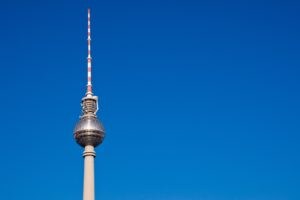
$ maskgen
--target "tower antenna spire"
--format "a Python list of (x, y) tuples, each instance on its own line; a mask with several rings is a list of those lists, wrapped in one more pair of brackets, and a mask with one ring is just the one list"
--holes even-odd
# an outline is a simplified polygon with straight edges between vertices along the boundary
[(88, 49), (87, 66), (87, 90), (86, 94), (87, 96), (91, 96), (93, 95), (92, 90), (92, 65), (91, 48), (91, 22), (90, 17), (91, 19), (90, 12), (90, 8), (88, 8), (88, 23), (87, 32), (88, 36), (87, 40), (88, 44)]

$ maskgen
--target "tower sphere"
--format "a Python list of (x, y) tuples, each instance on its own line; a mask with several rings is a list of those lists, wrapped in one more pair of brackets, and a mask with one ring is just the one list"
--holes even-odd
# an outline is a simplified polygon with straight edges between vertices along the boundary
[(86, 145), (91, 145), (95, 147), (102, 143), (102, 142), (104, 138), (104, 129), (102, 125), (99, 120), (95, 116), (91, 115), (84, 115), (76, 125), (74, 131), (74, 135), (77, 143), (83, 147), (88, 146)]

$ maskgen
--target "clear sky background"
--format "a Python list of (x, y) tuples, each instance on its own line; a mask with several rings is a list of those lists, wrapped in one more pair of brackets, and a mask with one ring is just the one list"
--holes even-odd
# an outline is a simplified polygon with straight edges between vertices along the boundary
[(101, 109), (98, 113), (106, 129), (105, 142), (97, 148), (96, 167), (96, 199), (101, 200), (300, 200), (300, 194), (300, 126), (299, 88), (300, 84), (300, 2), (295, 0), (268, 1), (260, 0), (239, 1), (227, 0), (128, 0), (88, 1), (80, 0), (27, 0), (1, 0), (0, 5), (0, 46), (1, 123), (0, 200), (81, 200), (83, 171), (82, 149), (73, 140), (73, 129), (80, 113), (80, 101), (85, 93), (86, 77), (86, 45), (87, 7), (92, 7), (92, 44), (94, 93), (99, 96)]

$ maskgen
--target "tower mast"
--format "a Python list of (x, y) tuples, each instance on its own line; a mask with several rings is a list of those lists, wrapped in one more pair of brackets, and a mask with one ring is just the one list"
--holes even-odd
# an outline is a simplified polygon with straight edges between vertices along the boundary
[(93, 95), (92, 90), (92, 83), (91, 46), (91, 30), (90, 9), (88, 9), (88, 46), (87, 69), (87, 90), (85, 96), (81, 99), (82, 114), (79, 121), (76, 125), (74, 131), (74, 136), (77, 142), (80, 146), (84, 147), (83, 158), (84, 156), (84, 172), (83, 195), (83, 200), (95, 200), (94, 181), (94, 159), (96, 155), (94, 148), (101, 144), (104, 138), (104, 129), (101, 123), (98, 119), (96, 114), (98, 110), (98, 97)]
[(85, 94), (89, 95), (92, 95), (92, 65), (91, 48), (91, 28), (90, 13), (90, 9), (88, 9), (88, 33), (87, 31), (88, 37), (87, 39), (88, 43), (88, 49), (87, 66), (87, 93)]

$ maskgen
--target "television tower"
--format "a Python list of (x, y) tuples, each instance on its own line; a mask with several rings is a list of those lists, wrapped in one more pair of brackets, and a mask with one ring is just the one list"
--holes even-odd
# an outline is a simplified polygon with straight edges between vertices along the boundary
[(98, 110), (98, 97), (93, 95), (92, 88), (92, 69), (91, 46), (91, 28), (90, 13), (90, 9), (88, 9), (88, 39), (87, 37), (88, 45), (87, 70), (87, 90), (85, 95), (81, 101), (82, 113), (79, 121), (76, 125), (74, 131), (74, 136), (77, 142), (80, 146), (84, 147), (83, 158), (84, 156), (84, 173), (83, 196), (83, 200), (95, 200), (94, 181), (94, 159), (96, 155), (94, 148), (101, 144), (104, 138), (104, 129), (101, 123), (98, 119), (96, 114)]

